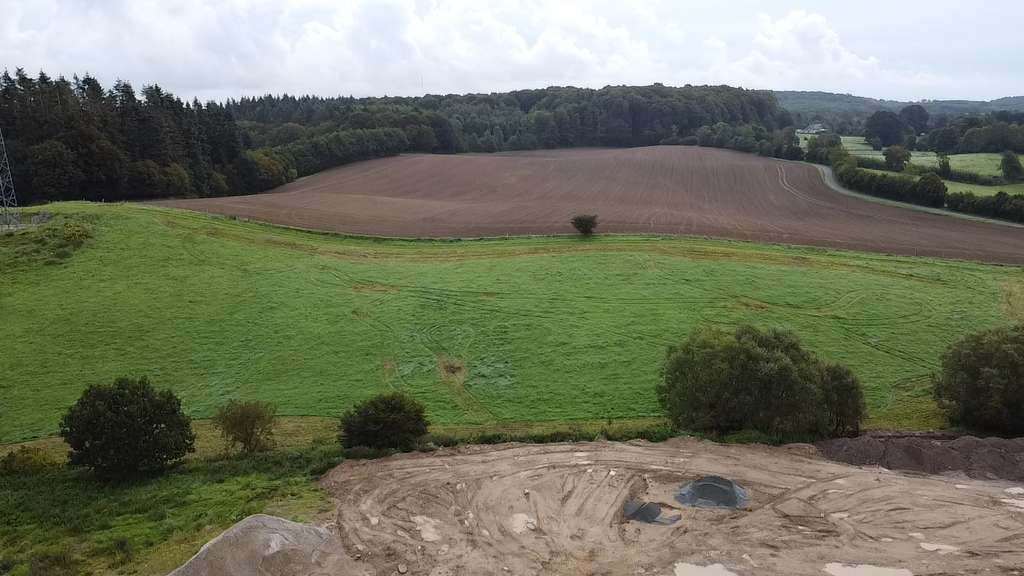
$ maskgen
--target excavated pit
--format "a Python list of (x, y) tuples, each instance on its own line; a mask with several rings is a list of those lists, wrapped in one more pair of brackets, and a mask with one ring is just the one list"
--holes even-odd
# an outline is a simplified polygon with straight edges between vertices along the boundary
[[(308, 531), (303, 538), (280, 534), (272, 547), (266, 535), (257, 535), (251, 547), (229, 538), (221, 547), (212, 543), (176, 576), (369, 574), (476, 575), (678, 574), (791, 575), (854, 574), (932, 575), (943, 574), (1018, 574), (1024, 564), (1024, 488), (1008, 482), (910, 474), (826, 461), (809, 445), (781, 447), (722, 445), (691, 439), (675, 439), (658, 445), (645, 442), (477, 446), (367, 461), (346, 461), (323, 477), (320, 484), (337, 500), (337, 521), (327, 526), (328, 540)], [(706, 476), (728, 477), (746, 490), (748, 502), (740, 509), (690, 508), (675, 501), (681, 485)], [(680, 520), (670, 525), (628, 520), (623, 507), (629, 501), (653, 503)], [(220, 554), (232, 554), (231, 568), (207, 569)], [(300, 552), (302, 546), (313, 546), (318, 565), (312, 567)]]

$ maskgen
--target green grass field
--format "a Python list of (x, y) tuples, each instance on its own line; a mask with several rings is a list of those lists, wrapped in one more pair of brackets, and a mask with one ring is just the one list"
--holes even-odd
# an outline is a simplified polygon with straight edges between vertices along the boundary
[[(67, 448), (57, 438), (32, 442), (49, 464), (40, 470), (0, 477), (0, 573), (14, 576), (99, 574), (164, 575), (190, 558), (202, 545), (235, 522), (254, 513), (269, 513), (298, 521), (329, 520), (333, 505), (315, 483), (317, 476), (340, 461), (340, 447), (333, 441), (335, 420), (306, 418), (281, 420), (276, 428), (276, 450), (251, 456), (223, 454), (223, 443), (208, 422), (196, 422), (197, 452), (163, 476), (120, 485), (97, 482), (88, 472), (61, 467)], [(0, 445), (0, 458), (8, 451)]]
[(822, 356), (850, 364), (864, 382), (873, 427), (922, 428), (940, 425), (927, 380), (942, 349), (962, 332), (1001, 323), (1021, 315), (1024, 277), (1020, 268), (687, 238), (605, 236), (585, 241), (570, 236), (476, 241), (412, 241), (345, 238), (158, 208), (72, 203), (47, 207), (57, 215), (50, 229), (68, 221), (88, 223), (93, 235), (79, 251), (52, 256), (41, 240), (46, 228), (0, 236), (0, 295), (8, 343), (0, 362), (0, 443), (54, 435), (60, 415), (85, 386), (126, 374), (146, 375), (179, 393), (189, 414), (204, 418), (229, 397), (275, 401), (282, 415), (335, 416), (353, 402), (389, 388), (403, 388), (423, 401), (435, 423), (448, 426), (485, 426), (530, 422), (650, 418), (661, 415), (653, 392), (665, 348), (699, 325), (733, 326), (741, 321), (793, 329)]
[[(956, 154), (948, 156), (951, 168), (955, 170), (964, 170), (990, 176), (1001, 176), (1000, 164), (1002, 155), (998, 153), (968, 153), (966, 154)], [(841, 136), (844, 147), (855, 156), (859, 156), (875, 158), (880, 160), (884, 159), (882, 152), (874, 150), (861, 136)], [(925, 167), (938, 167), (938, 155), (933, 152), (916, 150), (911, 152), (912, 156), (910, 163)]]
[[(950, 164), (953, 169), (969, 171), (990, 176), (1001, 176), (1000, 166), (1001, 155), (997, 153), (950, 154)], [(1004, 190), (1007, 194), (1024, 194), (1024, 183), (1009, 184), (990, 186), (944, 180), (949, 192), (970, 192), (978, 196), (990, 196)], [(854, 156), (884, 160), (882, 152), (874, 150), (861, 136), (840, 136), (844, 147)], [(912, 151), (911, 163), (922, 167), (937, 167), (939, 158), (934, 152), (924, 151)], [(801, 144), (805, 147), (809, 136), (801, 135)], [(871, 171), (889, 173), (878, 170)]]
[[(948, 192), (969, 192), (979, 196), (992, 196), (1002, 191), (1012, 195), (1017, 194), (1024, 194), (1024, 183), (1019, 183), (995, 186), (988, 186), (977, 184), (957, 182), (948, 180), (944, 180)], [(900, 174), (891, 171), (875, 169), (865, 168), (867, 171), (891, 176), (895, 176)], [(902, 174), (905, 176), (917, 179), (918, 177), (911, 174)]]

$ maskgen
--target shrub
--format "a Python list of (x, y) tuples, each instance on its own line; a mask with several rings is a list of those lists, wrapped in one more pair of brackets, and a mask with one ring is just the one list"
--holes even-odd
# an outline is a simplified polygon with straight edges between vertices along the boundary
[(833, 363), (827, 363), (824, 367), (824, 373), (821, 381), (828, 424), (828, 434), (833, 437), (854, 436), (858, 435), (860, 431), (860, 424), (866, 413), (866, 409), (861, 384), (852, 371), (844, 365)]
[(408, 450), (414, 447), (418, 439), (426, 434), (428, 425), (423, 405), (405, 393), (395, 392), (375, 396), (353, 407), (342, 416), (340, 428), (340, 441), (345, 448), (364, 447), (375, 449), (389, 449)]
[(597, 226), (598, 220), (597, 215), (576, 215), (571, 220), (573, 227), (581, 234), (585, 236), (592, 235)]
[(747, 429), (778, 437), (809, 439), (857, 432), (863, 413), (863, 398), (860, 384), (851, 372), (843, 366), (826, 364), (804, 349), (796, 336), (791, 332), (779, 330), (762, 331), (751, 326), (740, 326), (732, 333), (716, 330), (700, 329), (695, 331), (679, 346), (669, 348), (663, 370), (663, 379), (656, 389), (659, 399), (674, 424), (683, 429), (720, 434), (728, 434)]
[(44, 451), (37, 447), (23, 445), (16, 450), (12, 450), (5, 455), (0, 460), (0, 475), (32, 474), (40, 472), (50, 467), (53, 462), (48, 458)]
[(951, 345), (942, 355), (940, 372), (933, 378), (936, 399), (953, 425), (960, 425), (986, 432), (1012, 436), (1024, 436), (1024, 323), (1015, 326), (990, 329), (967, 335)]
[(249, 453), (269, 449), (273, 443), (273, 433), (276, 420), (276, 408), (272, 403), (256, 401), (238, 401), (232, 399), (218, 409), (212, 420), (213, 424), (220, 432), (230, 449), (239, 445), (244, 452)]
[(111, 385), (90, 386), (64, 416), (60, 425), (60, 434), (70, 447), (69, 462), (73, 465), (91, 468), (100, 478), (122, 480), (144, 473), (158, 472), (187, 453), (194, 451), (194, 436), (190, 420), (181, 410), (180, 400), (169, 390), (156, 391), (145, 376), (138, 379), (120, 377)]
[(31, 554), (29, 561), (28, 576), (69, 576), (82, 573), (81, 561), (66, 547), (51, 547), (35, 551)]
[(918, 180), (911, 191), (911, 195), (910, 200), (917, 204), (933, 207), (942, 207), (945, 205), (947, 189), (945, 184), (939, 176), (933, 173), (927, 173)]

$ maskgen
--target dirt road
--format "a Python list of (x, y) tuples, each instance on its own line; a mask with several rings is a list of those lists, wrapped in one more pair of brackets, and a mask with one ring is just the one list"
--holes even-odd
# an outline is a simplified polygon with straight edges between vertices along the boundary
[(704, 235), (715, 237), (1019, 264), (1024, 263), (1024, 228), (969, 220), (873, 202), (834, 191), (814, 166), (710, 148), (662, 146), (630, 149), (575, 149), (496, 154), (408, 155), (353, 164), (306, 177), (268, 193), (250, 196), (163, 201), (156, 204), (238, 216), (299, 227), (360, 234), (406, 237), (465, 237), (573, 233), (569, 220), (574, 213), (598, 213), (600, 232)]

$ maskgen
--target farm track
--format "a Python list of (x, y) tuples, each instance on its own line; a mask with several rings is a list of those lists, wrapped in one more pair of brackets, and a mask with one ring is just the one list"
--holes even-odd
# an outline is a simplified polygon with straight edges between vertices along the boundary
[(480, 155), (408, 155), (353, 164), (307, 177), (262, 195), (162, 201), (158, 205), (229, 215), (303, 228), (374, 236), (440, 238), (572, 233), (568, 218), (577, 213), (598, 213), (601, 233), (682, 234), (1001, 263), (1024, 264), (1024, 229), (909, 209), (839, 193), (825, 181), (825, 175), (812, 165), (779, 161), (725, 150), (689, 147), (652, 147), (628, 149), (578, 149)]

